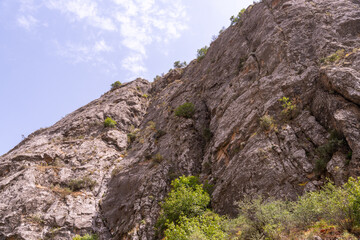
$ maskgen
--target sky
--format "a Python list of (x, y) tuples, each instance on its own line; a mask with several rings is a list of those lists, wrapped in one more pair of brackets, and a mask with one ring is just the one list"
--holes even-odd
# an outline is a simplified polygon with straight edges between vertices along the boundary
[(234, 15), (254, 2), (251, 0), (51, 0), (0, 0), (0, 112), (0, 155), (4, 154), (15, 146), (25, 137), (40, 128), (49, 127), (71, 112), (97, 98), (110, 89), (110, 84), (116, 81), (126, 82), (142, 77), (150, 81), (156, 76), (167, 72), (177, 60), (189, 62), (196, 57), (196, 50), (210, 43), (213, 36), (218, 34), (219, 30), (230, 25), (229, 17)]

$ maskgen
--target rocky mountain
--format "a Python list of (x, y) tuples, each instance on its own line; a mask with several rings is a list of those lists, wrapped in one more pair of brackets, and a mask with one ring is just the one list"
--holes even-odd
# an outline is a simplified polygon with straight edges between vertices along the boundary
[[(196, 175), (213, 186), (211, 205), (216, 212), (234, 217), (237, 213), (236, 202), (247, 196), (260, 195), (292, 200), (306, 191), (316, 190), (329, 178), (340, 185), (350, 176), (360, 176), (360, 2), (356, 0), (265, 0), (249, 7), (241, 16), (238, 22), (228, 28), (213, 41), (205, 56), (194, 60), (186, 67), (175, 69), (151, 83), (143, 79), (138, 79), (106, 93), (98, 99), (68, 115), (51, 127), (34, 132), (8, 153), (0, 157), (0, 239), (71, 239), (75, 234), (96, 233), (102, 239), (155, 239), (154, 225), (159, 214), (160, 204), (169, 190), (171, 180), (182, 175)], [(175, 114), (177, 108), (185, 103), (194, 107), (190, 115)], [(104, 126), (107, 116), (118, 122), (114, 128)]]

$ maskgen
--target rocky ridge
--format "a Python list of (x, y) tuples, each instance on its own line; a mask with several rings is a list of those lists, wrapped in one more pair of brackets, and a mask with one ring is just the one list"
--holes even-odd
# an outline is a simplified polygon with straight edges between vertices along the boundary
[[(214, 186), (211, 205), (216, 212), (233, 216), (237, 214), (236, 202), (246, 196), (260, 195), (292, 199), (305, 192), (318, 189), (328, 177), (340, 185), (350, 176), (360, 176), (360, 148), (360, 2), (355, 0), (265, 0), (246, 9), (238, 23), (228, 28), (213, 41), (205, 57), (201, 61), (194, 60), (185, 68), (172, 70), (152, 83), (138, 79), (106, 94), (62, 119), (52, 127), (35, 132), (8, 153), (0, 158), (0, 239), (70, 239), (76, 233), (96, 232), (102, 239), (156, 239), (154, 226), (159, 212), (159, 203), (166, 195), (171, 180), (180, 175), (197, 175)], [(174, 109), (186, 102), (193, 103), (196, 111), (192, 119), (174, 116)], [(332, 152), (319, 173), (321, 150), (330, 145), (335, 131), (340, 143)], [(109, 116), (118, 122), (116, 129), (105, 128), (102, 121)], [(74, 180), (86, 180), (79, 190), (69, 192), (65, 189), (74, 185)]]

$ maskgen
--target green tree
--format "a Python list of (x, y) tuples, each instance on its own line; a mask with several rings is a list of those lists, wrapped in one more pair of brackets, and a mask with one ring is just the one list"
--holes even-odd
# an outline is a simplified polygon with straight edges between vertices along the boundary
[(206, 46), (202, 48), (197, 50), (197, 60), (198, 62), (202, 60), (205, 56), (208, 50), (208, 46)]
[(239, 12), (237, 16), (232, 16), (230, 17), (231, 25), (231, 26), (235, 24), (240, 21), (242, 15), (246, 10), (245, 8), (243, 9)]
[(121, 84), (122, 85), (120, 81), (117, 81), (111, 84), (111, 90), (114, 90), (120, 88)]
[(175, 109), (175, 116), (187, 118), (191, 118), (194, 114), (195, 113), (195, 109), (194, 104), (190, 102), (186, 102)]
[(208, 205), (210, 201), (210, 197), (208, 193), (204, 190), (202, 184), (200, 184), (198, 178), (191, 176), (186, 177), (182, 176), (172, 181), (171, 185), (172, 189), (161, 205), (162, 210), (157, 224), (158, 229), (162, 232), (168, 224), (172, 223), (176, 224), (183, 215), (189, 218), (198, 216), (205, 212)]
[(187, 64), (186, 61), (182, 62), (178, 61), (175, 61), (174, 64), (174, 68), (181, 68), (186, 67)]
[(168, 227), (165, 231), (166, 240), (202, 240), (224, 240), (229, 238), (225, 231), (225, 218), (221, 217), (218, 215), (210, 211), (206, 211), (205, 213), (196, 217), (189, 218), (185, 216), (181, 216), (177, 224), (172, 223), (168, 224)]

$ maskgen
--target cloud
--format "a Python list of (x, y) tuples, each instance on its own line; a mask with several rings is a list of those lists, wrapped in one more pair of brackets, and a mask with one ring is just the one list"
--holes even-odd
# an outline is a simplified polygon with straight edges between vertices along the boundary
[(25, 12), (32, 12), (36, 11), (37, 8), (36, 7), (34, 0), (20, 0), (20, 7), (19, 11), (24, 13)]
[[(141, 74), (147, 71), (143, 61), (147, 58), (147, 47), (155, 41), (163, 44), (169, 42), (169, 40), (180, 37), (182, 31), (187, 28), (187, 17), (186, 10), (181, 0), (166, 1), (164, 0), (112, 0), (117, 6), (114, 17), (120, 25), (120, 33), (122, 37), (122, 44), (130, 50), (130, 54), (122, 63), (123, 68), (135, 74)], [(133, 68), (130, 63), (137, 64)]]
[(132, 77), (135, 73), (136, 75), (136, 77), (141, 76), (142, 76), (142, 74), (146, 73), (147, 69), (144, 66), (144, 59), (143, 55), (134, 53), (133, 53), (122, 60), (122, 67), (127, 70), (134, 74), (132, 74)]
[(38, 23), (38, 20), (33, 17), (34, 16), (29, 15), (25, 16), (26, 15), (22, 15), (17, 18), (17, 24), (21, 27), (25, 28), (28, 31), (32, 30)]
[(46, 6), (50, 9), (54, 9), (58, 10), (67, 15), (76, 19), (74, 20), (80, 21), (85, 20), (91, 25), (98, 28), (109, 31), (116, 31), (116, 27), (111, 19), (100, 15), (97, 3), (95, 1), (87, 0), (49, 0)]
[(93, 48), (95, 52), (108, 52), (112, 51), (112, 48), (106, 44), (107, 43), (103, 40), (99, 40), (101, 41), (96, 42)]
[(19, 12), (18, 16), (16, 20), (18, 25), (28, 31), (29, 31), (33, 30), (39, 23), (39, 19), (38, 21), (34, 16), (35, 15), (37, 10), (37, 6), (34, 1), (35, 0), (20, 0), (20, 5)]
[[(81, 32), (76, 32), (72, 35), (61, 36), (56, 30), (55, 45), (58, 54), (70, 60), (74, 63), (79, 63), (84, 62), (97, 64), (106, 62), (115, 66), (121, 64), (121, 67), (126, 71), (128, 75), (144, 75), (147, 71), (145, 62), (148, 57), (149, 47), (153, 44), (162, 44), (164, 49), (167, 43), (171, 40), (180, 37), (182, 32), (187, 28), (188, 19), (185, 7), (182, 0), (73, 0), (17, 0), (21, 3), (19, 11), (18, 25), (28, 30), (33, 28), (38, 25), (45, 26), (51, 31), (51, 25), (46, 25), (35, 18), (37, 13), (41, 11), (54, 11), (58, 12), (67, 19), (65, 27), (70, 30), (72, 26)], [(112, 57), (113, 62), (104, 59), (111, 53), (120, 52), (121, 48), (121, 59), (118, 57)]]
[(94, 66), (101, 64), (107, 64), (107, 61), (100, 55), (104, 52), (109, 52), (113, 51), (111, 47), (107, 45), (107, 44), (103, 39), (92, 44), (76, 44), (69, 42), (64, 45), (62, 45), (57, 41), (54, 42), (57, 47), (57, 52), (59, 55), (68, 59), (74, 64), (79, 63), (85, 62), (86, 63), (91, 62)]

